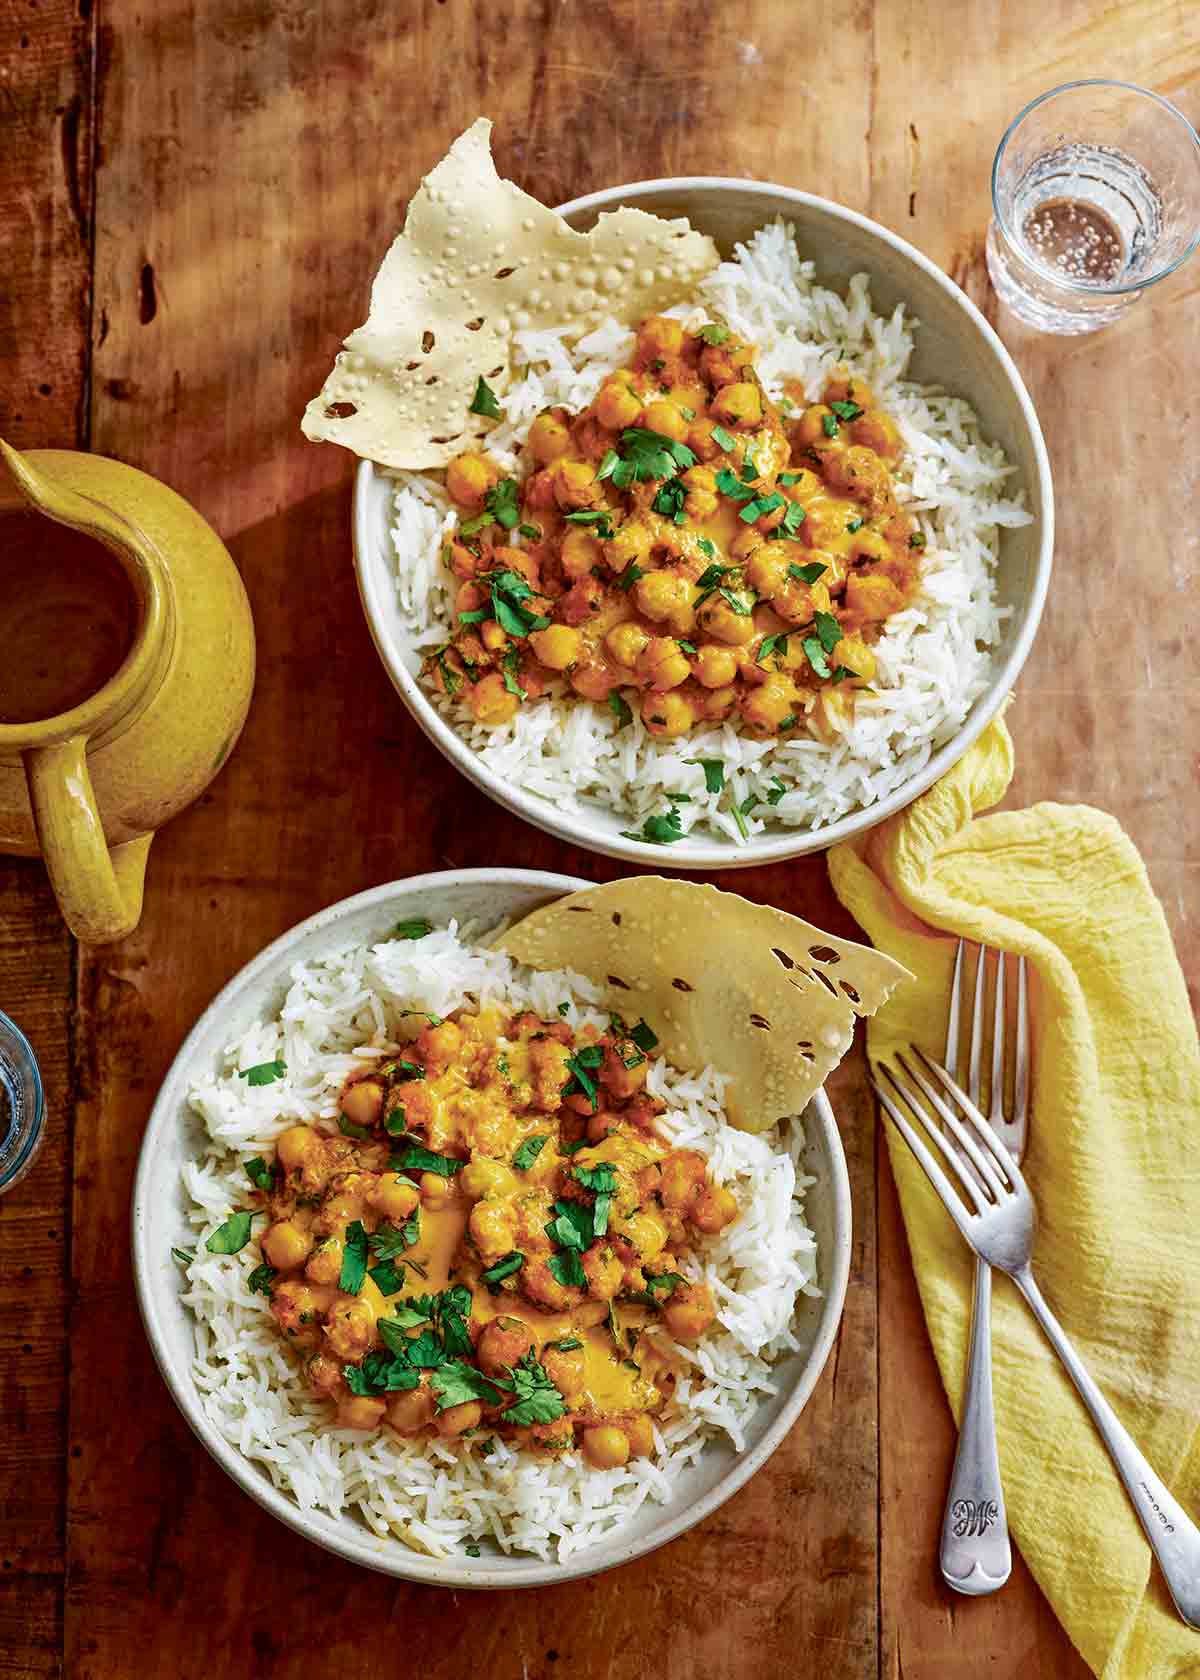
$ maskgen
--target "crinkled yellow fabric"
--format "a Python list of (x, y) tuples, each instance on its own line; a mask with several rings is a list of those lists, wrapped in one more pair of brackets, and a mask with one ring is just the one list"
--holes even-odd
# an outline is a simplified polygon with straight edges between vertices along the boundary
[[(958, 765), (922, 798), (858, 842), (838, 846), (828, 854), (833, 888), (876, 945), (915, 974), (868, 1027), (868, 1050), (875, 1060), (911, 1038), (937, 1057), (943, 1053), (955, 934), (1027, 956), (1032, 966), (1033, 1101), (1025, 1169), (1041, 1213), (1033, 1267), (1045, 1294), (1125, 1425), (1192, 1516), (1200, 1520), (1200, 1055), (1187, 993), (1165, 920), (1137, 852), (1114, 818), (1089, 807), (1052, 804), (978, 817), (1004, 795), (1012, 775), (1012, 744), (1005, 725), (996, 720)], [(994, 1301), (994, 1358), (1001, 1467), (1013, 1537), (1084, 1660), (1105, 1680), (1181, 1680), (1200, 1676), (1200, 1637), (1179, 1620), (1115, 1472), (1069, 1380), (1009, 1280), (997, 1276)], [(890, 1152), (929, 1335), (956, 1418), (963, 1389), (973, 1259), (907, 1149), (888, 1127)]]

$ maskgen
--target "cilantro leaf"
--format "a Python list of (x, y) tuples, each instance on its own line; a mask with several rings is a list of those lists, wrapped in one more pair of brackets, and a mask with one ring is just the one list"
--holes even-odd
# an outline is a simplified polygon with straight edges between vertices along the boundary
[(251, 1293), (258, 1292), (270, 1299), (272, 1282), (278, 1274), (276, 1268), (267, 1263), (263, 1262), (250, 1273), (247, 1279), (247, 1286)]
[(616, 1187), (614, 1166), (609, 1162), (602, 1162), (593, 1167), (576, 1166), (572, 1168), (572, 1176), (585, 1188), (597, 1192), (612, 1193)]
[(403, 1263), (390, 1258), (369, 1269), (367, 1274), (385, 1297), (398, 1294), (404, 1286), (406, 1269)]
[(626, 700), (618, 691), (612, 690), (608, 696), (607, 703), (617, 719), (618, 727), (622, 728), (631, 723), (633, 714)]
[(692, 759), (687, 761), (702, 768), (704, 775), (707, 793), (720, 793), (725, 785), (724, 761), (717, 759)]
[(580, 1261), (578, 1253), (575, 1249), (564, 1249), (551, 1255), (548, 1263), (550, 1271), (557, 1281), (565, 1287), (587, 1288), (587, 1278)]
[(580, 526), (595, 526), (595, 537), (603, 541), (609, 540), (613, 535), (610, 509), (602, 510), (578, 510), (564, 515), (565, 521)]
[(812, 636), (803, 638), (802, 646), (812, 668), (817, 675), (824, 678), (829, 678), (832, 674), (825, 655), (825, 650), (817, 637)]
[(403, 1332), (429, 1322), (434, 1318), (436, 1310), (436, 1298), (428, 1296), (416, 1296), (395, 1304), (392, 1308), (392, 1318), (377, 1320), (377, 1327), (385, 1344), (395, 1352), (405, 1352), (409, 1339)]
[(699, 546), (703, 552), (711, 558), (715, 556), (716, 552), (716, 548), (713, 542), (704, 536), (697, 539)]
[(657, 1305), (659, 1295), (664, 1299), (670, 1299), (679, 1287), (684, 1286), (687, 1280), (683, 1275), (676, 1272), (668, 1272), (646, 1278), (646, 1294), (651, 1305)]
[(908, 537), (908, 548), (915, 550), (920, 550), (926, 548), (926, 539), (923, 533), (915, 532)]
[(368, 1245), (367, 1234), (360, 1221), (354, 1221), (346, 1227), (343, 1239), (343, 1258), (338, 1283), (339, 1290), (355, 1296), (360, 1292), (367, 1270)]
[(286, 1075), (287, 1065), (282, 1057), (277, 1056), (270, 1061), (257, 1064), (246, 1069), (238, 1069), (238, 1077), (245, 1079), (249, 1087), (261, 1087), (281, 1079)]
[(630, 1030), (629, 1037), (644, 1053), (649, 1054), (658, 1046), (659, 1039), (652, 1029), (643, 1019), (639, 1019), (638, 1023)]
[(831, 439), (836, 437), (838, 432), (838, 422), (834, 415), (832, 413), (822, 416), (822, 429), (825, 436)]
[(271, 1190), (274, 1180), (273, 1170), (262, 1157), (255, 1157), (244, 1163), (246, 1173), (253, 1184), (258, 1188), (265, 1191)]
[(519, 522), (519, 505), (517, 481), (512, 477), (501, 479), (487, 494), (485, 503), (497, 523), (507, 530), (515, 528)]
[(421, 1369), (433, 1369), (441, 1365), (446, 1357), (443, 1346), (433, 1331), (427, 1329), (408, 1341), (406, 1355), (410, 1364)]
[(502, 418), (502, 412), (495, 393), (487, 383), (481, 374), (477, 379), (474, 395), (468, 411), (485, 417), (498, 419)]
[(736, 445), (736, 440), (726, 429), (718, 425), (714, 425), (712, 431), (712, 437), (721, 449), (727, 452), (732, 452)]
[(351, 1393), (361, 1396), (373, 1396), (381, 1393), (410, 1390), (420, 1385), (419, 1373), (400, 1358), (391, 1358), (377, 1349), (364, 1356), (361, 1365), (345, 1364), (342, 1369), (342, 1375)]
[(399, 940), (418, 940), (425, 937), (433, 931), (432, 925), (426, 918), (415, 918), (407, 920), (402, 920), (393, 927), (390, 937)]
[(501, 1392), (514, 1386), (506, 1379), (494, 1379), (487, 1377), (474, 1365), (452, 1360), (444, 1362), (433, 1371), (431, 1385), (439, 1412), (478, 1399), (489, 1405), (496, 1405), (503, 1396)]
[(182, 1265), (188, 1265), (192, 1264), (196, 1257), (194, 1251), (187, 1251), (177, 1247), (172, 1247), (170, 1251), (172, 1258)]
[(767, 658), (773, 653), (782, 654), (786, 653), (788, 645), (788, 632), (781, 632), (764, 637), (755, 663), (761, 667)]
[(677, 524), (684, 524), (686, 516), (685, 511), (686, 489), (681, 480), (673, 479), (663, 484), (656, 494), (651, 504), (652, 510)]
[(641, 831), (622, 831), (623, 837), (661, 845), (671, 844), (683, 837), (682, 824), (676, 807), (672, 806), (665, 815), (653, 815), (645, 819)]
[(698, 334), (708, 346), (717, 346), (726, 341), (730, 335), (730, 330), (727, 326), (717, 323), (707, 323), (699, 329)]
[(590, 1246), (593, 1239), (592, 1210), (580, 1202), (570, 1202), (559, 1200), (554, 1203), (555, 1218), (545, 1225), (546, 1234), (561, 1248), (584, 1252)]
[(790, 563), (787, 570), (790, 578), (808, 585), (814, 583), (828, 569), (824, 563), (812, 562), (801, 565)]
[(754, 523), (759, 517), (772, 512), (783, 506), (785, 499), (780, 493), (772, 491), (766, 495), (757, 497), (739, 510), (739, 519), (746, 524)]
[(732, 499), (743, 500), (753, 497), (755, 493), (753, 489), (733, 474), (729, 467), (721, 468), (716, 477), (716, 487), (723, 494)]
[(786, 785), (776, 777), (769, 786), (769, 790), (766, 796), (766, 803), (773, 807), (778, 805), (787, 792)]
[(793, 540), (798, 540), (799, 531), (806, 518), (806, 511), (799, 503), (791, 502), (788, 507), (783, 519), (777, 529), (777, 534)]
[(242, 1211), (233, 1214), (206, 1239), (205, 1247), (210, 1252), (223, 1255), (237, 1254), (249, 1241), (253, 1219), (258, 1216), (257, 1211)]
[(416, 1142), (408, 1141), (404, 1149), (389, 1160), (389, 1171), (413, 1170), (433, 1173), (449, 1178), (460, 1172), (466, 1163), (462, 1160), (430, 1151)]
[(846, 532), (853, 534), (863, 527), (865, 520), (860, 516), (856, 516), (847, 521), (846, 526)]
[(830, 406), (836, 416), (843, 421), (850, 422), (860, 417), (865, 411), (860, 405), (852, 401), (833, 401)]
[(571, 1335), (552, 1342), (545, 1344), (562, 1352), (567, 1352), (579, 1349), (584, 1345), (581, 1339), (573, 1335)]
[(525, 1140), (518, 1148), (514, 1154), (512, 1164), (515, 1169), (521, 1171), (526, 1171), (534, 1164), (548, 1140), (548, 1135), (535, 1135)]
[(551, 1422), (565, 1414), (566, 1406), (562, 1394), (550, 1379), (534, 1352), (530, 1350), (511, 1371), (515, 1401), (501, 1413), (501, 1421), (522, 1427)]
[(842, 639), (842, 629), (835, 615), (818, 611), (814, 616), (814, 626), (818, 637), (826, 652), (832, 652), (838, 641)]
[(540, 541), (543, 535), (542, 528), (535, 525), (522, 523), (517, 528), (520, 535), (531, 541)]
[(368, 1126), (352, 1122), (345, 1113), (341, 1111), (338, 1118), (338, 1130), (343, 1135), (358, 1140), (364, 1140), (370, 1137), (370, 1130)]
[(633, 481), (646, 482), (663, 478), (671, 478), (695, 464), (696, 456), (687, 446), (662, 434), (646, 428), (633, 427), (624, 429), (620, 437), (621, 460), (612, 470), (613, 482), (623, 488)]
[(388, 1112), (384, 1120), (385, 1131), (391, 1136), (403, 1136), (407, 1129), (407, 1121), (405, 1111), (402, 1105), (397, 1105)]
[(513, 1251), (492, 1266), (481, 1273), (481, 1279), (489, 1285), (496, 1284), (519, 1271), (524, 1264), (525, 1258), (524, 1254), (518, 1251)]

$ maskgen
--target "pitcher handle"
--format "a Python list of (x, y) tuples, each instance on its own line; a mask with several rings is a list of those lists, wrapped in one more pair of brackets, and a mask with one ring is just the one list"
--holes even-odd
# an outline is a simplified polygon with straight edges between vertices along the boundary
[(26, 776), (42, 857), (64, 918), (75, 937), (85, 944), (104, 944), (125, 938), (137, 926), (142, 910), (145, 869), (152, 833), (111, 848), (106, 843), (86, 760), (86, 739), (78, 736), (25, 753)]

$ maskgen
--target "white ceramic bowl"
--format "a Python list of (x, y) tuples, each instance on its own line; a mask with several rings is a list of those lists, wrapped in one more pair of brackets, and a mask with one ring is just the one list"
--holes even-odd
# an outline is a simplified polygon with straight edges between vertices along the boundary
[(335, 904), (284, 934), (242, 970), (219, 994), (185, 1040), (158, 1095), (142, 1144), (132, 1208), (133, 1262), (140, 1309), (157, 1363), (183, 1415), (206, 1448), (242, 1489), (298, 1533), (351, 1561), (384, 1573), (445, 1586), (483, 1588), (539, 1585), (588, 1575), (637, 1558), (677, 1536), (717, 1508), (762, 1465), (797, 1420), (825, 1363), (841, 1317), (849, 1267), (851, 1214), (849, 1184), (841, 1142), (830, 1106), (821, 1092), (807, 1111), (804, 1168), (815, 1180), (807, 1195), (807, 1215), (818, 1241), (820, 1300), (801, 1296), (795, 1321), (801, 1349), (777, 1365), (778, 1393), (760, 1405), (741, 1455), (717, 1442), (682, 1476), (670, 1504), (645, 1506), (620, 1534), (557, 1565), (529, 1557), (426, 1558), (397, 1542), (378, 1539), (355, 1517), (306, 1512), (273, 1486), (263, 1471), (232, 1448), (209, 1422), (192, 1378), (193, 1323), (180, 1298), (184, 1282), (170, 1249), (192, 1242), (181, 1178), (182, 1165), (203, 1151), (204, 1129), (186, 1105), (188, 1085), (201, 1074), (216, 1070), (226, 1044), (282, 1004), (292, 967), (350, 945), (382, 938), (397, 920), (420, 914), (434, 921), (516, 919), (547, 901), (592, 884), (569, 876), (517, 870), (469, 870), (434, 874), (381, 886)]
[(582, 815), (518, 788), (494, 774), (435, 710), (416, 679), (421, 662), (398, 612), (389, 530), (390, 481), (369, 462), (359, 466), (354, 504), (354, 548), (360, 593), (376, 648), (400, 696), (425, 734), (476, 786), (513, 812), (570, 843), (653, 867), (691, 870), (748, 867), (816, 851), (867, 830), (923, 792), (967, 750), (1002, 704), (1029, 653), (1048, 587), (1053, 547), (1053, 497), (1049, 462), (1036, 413), (1015, 366), (993, 330), (959, 288), (918, 250), (879, 224), (827, 200), (781, 186), (721, 178), (678, 178), (616, 186), (561, 206), (571, 224), (585, 230), (601, 212), (629, 204), (665, 216), (683, 215), (714, 238), (724, 254), (767, 221), (781, 216), (795, 224), (800, 249), (816, 261), (818, 281), (842, 291), (857, 271), (870, 274), (874, 308), (886, 315), (901, 301), (921, 322), (910, 372), (919, 381), (939, 384), (971, 401), (987, 438), (999, 442), (1019, 471), (1034, 523), (1001, 533), (998, 602), (1012, 610), (994, 654), (992, 679), (957, 732), (918, 773), (886, 799), (815, 832), (778, 827), (739, 846), (713, 838), (690, 837), (665, 847), (623, 837), (631, 821), (589, 801)]

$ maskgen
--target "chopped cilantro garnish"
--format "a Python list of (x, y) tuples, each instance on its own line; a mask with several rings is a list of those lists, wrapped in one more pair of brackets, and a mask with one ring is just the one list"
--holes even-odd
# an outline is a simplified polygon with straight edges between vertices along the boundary
[(645, 574), (644, 570), (635, 563), (631, 563), (616, 581), (617, 587), (627, 593)]
[(717, 552), (715, 546), (711, 540), (701, 536), (698, 540), (698, 545), (704, 553), (710, 557), (714, 557)]
[(433, 931), (432, 925), (426, 918), (415, 918), (398, 922), (391, 931), (391, 938), (399, 940), (417, 940), (425, 937)]
[(827, 569), (826, 564), (815, 562), (801, 564), (789, 564), (788, 569), (788, 575), (794, 580), (809, 585), (815, 582)]
[(514, 1402), (501, 1413), (501, 1421), (520, 1427), (524, 1427), (551, 1422), (565, 1414), (566, 1406), (562, 1394), (550, 1379), (532, 1349), (511, 1370)]
[(523, 604), (531, 598), (533, 591), (525, 578), (509, 570), (500, 570), (487, 575), (485, 580), (490, 586), (493, 615), (504, 630), (513, 637), (524, 638), (530, 631), (546, 629), (551, 621), (547, 618), (534, 613)]
[(477, 379), (477, 383), (472, 401), (469, 407), (469, 412), (483, 416), (498, 419), (502, 417), (502, 412), (495, 393), (480, 374)]
[(729, 468), (722, 468), (716, 476), (716, 486), (721, 493), (733, 499), (743, 500), (754, 496), (754, 491), (733, 474)]
[(806, 518), (806, 511), (799, 503), (791, 503), (788, 507), (783, 519), (777, 529), (777, 534), (786, 538), (797, 539), (800, 528)]
[(908, 545), (910, 549), (923, 549), (926, 545), (926, 539), (923, 533), (917, 532), (910, 535), (908, 539)]
[(577, 1088), (590, 1099), (593, 1113), (597, 1107), (596, 1087), (590, 1076), (601, 1064), (604, 1055), (598, 1046), (585, 1046), (567, 1059), (566, 1065), (573, 1076), (573, 1081), (569, 1082), (566, 1088), (566, 1094)]
[(865, 523), (864, 519), (860, 516), (847, 520), (846, 531), (851, 534), (856, 533)]
[(778, 475), (778, 483), (785, 487), (790, 487), (800, 480), (802, 475), (798, 472), (780, 472)]
[(370, 1137), (370, 1127), (351, 1121), (345, 1113), (341, 1111), (338, 1118), (338, 1130), (343, 1135), (358, 1140), (364, 1140)]
[(781, 721), (778, 727), (781, 734), (794, 728), (798, 721), (798, 717), (796, 713), (791, 713)]
[(401, 1152), (389, 1159), (389, 1171), (413, 1170), (433, 1173), (448, 1178), (461, 1171), (465, 1164), (463, 1160), (432, 1152), (423, 1146), (409, 1140)]
[(512, 1384), (506, 1379), (492, 1379), (487, 1377), (476, 1367), (461, 1361), (446, 1361), (432, 1373), (431, 1384), (439, 1412), (478, 1399), (491, 1406), (500, 1402), (503, 1390), (511, 1388)]
[(631, 1029), (628, 1036), (644, 1053), (649, 1054), (657, 1047), (659, 1040), (653, 1030), (644, 1019), (639, 1019), (638, 1023)]
[(756, 497), (739, 510), (739, 517), (741, 521), (748, 524), (753, 523), (760, 517), (776, 510), (784, 504), (784, 498), (777, 492), (771, 492), (764, 496)]
[(721, 449), (727, 452), (732, 452), (736, 444), (735, 438), (724, 428), (715, 424), (712, 431), (712, 437)]
[(608, 695), (607, 704), (617, 718), (618, 727), (624, 727), (632, 721), (632, 711), (625, 699), (618, 691), (614, 690)]
[(542, 529), (534, 524), (522, 523), (517, 528), (520, 535), (530, 541), (540, 541), (543, 535)]
[(343, 1258), (337, 1287), (345, 1293), (357, 1295), (360, 1291), (367, 1272), (368, 1240), (366, 1231), (360, 1221), (354, 1221), (346, 1227), (343, 1239)]
[(276, 1268), (267, 1263), (263, 1262), (250, 1273), (246, 1281), (248, 1289), (253, 1293), (260, 1293), (269, 1298), (271, 1294), (271, 1286), (277, 1274)]
[(524, 1254), (514, 1250), (498, 1262), (481, 1273), (482, 1281), (489, 1285), (496, 1284), (520, 1270), (525, 1260)]
[(469, 1541), (464, 1546), (464, 1552), (467, 1556), (477, 1559), (481, 1557), (481, 1549), (477, 1542)]
[(397, 1105), (388, 1112), (384, 1122), (385, 1130), (390, 1136), (403, 1136), (407, 1129), (407, 1122), (405, 1110), (402, 1105)]
[(513, 1157), (513, 1167), (517, 1170), (526, 1172), (536, 1161), (548, 1140), (548, 1135), (537, 1135), (526, 1139), (518, 1148)]
[(520, 655), (518, 649), (514, 646), (508, 649), (502, 658), (500, 667), (504, 685), (506, 691), (515, 695), (521, 700), (528, 699), (528, 693), (519, 683), (518, 678)]
[(814, 614), (814, 625), (818, 637), (824, 649), (831, 653), (838, 641), (842, 639), (842, 632), (840, 624), (834, 615), (819, 611)]
[(580, 1261), (578, 1253), (573, 1249), (563, 1249), (551, 1255), (548, 1264), (551, 1273), (560, 1284), (568, 1288), (587, 1288), (587, 1278)]
[(787, 792), (785, 784), (776, 777), (769, 786), (769, 790), (766, 796), (766, 802), (773, 807), (778, 805)]
[(558, 1351), (567, 1352), (579, 1349), (584, 1345), (581, 1339), (572, 1335), (547, 1344)]
[(646, 1278), (646, 1294), (651, 1305), (657, 1305), (660, 1297), (664, 1299), (670, 1299), (678, 1288), (686, 1284), (686, 1277), (676, 1272), (668, 1272)]
[(834, 415), (831, 413), (822, 416), (822, 429), (825, 436), (832, 439), (838, 434), (838, 422)]
[(250, 1239), (252, 1221), (258, 1214), (254, 1211), (242, 1211), (232, 1215), (210, 1235), (205, 1244), (207, 1251), (218, 1254), (229, 1255), (239, 1252)]
[(259, 1087), (267, 1085), (283, 1078), (287, 1071), (287, 1065), (283, 1057), (277, 1056), (273, 1059), (238, 1071), (238, 1077), (245, 1079), (249, 1087)]
[(419, 1239), (420, 1229), (420, 1211), (419, 1206), (401, 1227), (387, 1222), (367, 1238), (371, 1253), (380, 1261), (392, 1259), (402, 1254), (406, 1248), (414, 1246)]
[(176, 1247), (172, 1247), (170, 1251), (172, 1258), (182, 1265), (190, 1265), (195, 1260), (195, 1255), (194, 1251), (189, 1251)]
[(643, 823), (641, 831), (622, 831), (623, 837), (648, 843), (662, 845), (670, 844), (682, 838), (683, 832), (677, 808), (673, 806), (665, 814), (648, 816)]
[(620, 461), (620, 457), (614, 449), (608, 448), (605, 453), (596, 474), (597, 481), (602, 481), (610, 477)]
[(683, 524), (685, 520), (686, 489), (680, 480), (674, 479), (662, 484), (651, 504), (653, 511), (677, 524)]
[(576, 1166), (571, 1169), (573, 1177), (585, 1188), (598, 1193), (603, 1192), (611, 1194), (615, 1189), (615, 1169), (611, 1162), (602, 1162), (593, 1167)]
[(248, 1177), (257, 1188), (266, 1191), (271, 1189), (274, 1181), (273, 1170), (262, 1157), (255, 1157), (245, 1163), (245, 1169)]
[(696, 655), (698, 650), (692, 642), (682, 639), (677, 639), (677, 644), (684, 653), (690, 655)]
[(755, 460), (747, 447), (740, 470), (740, 479), (747, 484), (752, 484), (758, 476), (758, 470)]
[(865, 411), (860, 405), (852, 401), (834, 401), (830, 405), (835, 415), (843, 421), (850, 422), (860, 417)]
[(580, 526), (595, 526), (594, 534), (601, 540), (607, 540), (612, 537), (611, 514), (609, 510), (578, 510), (565, 515), (565, 521)]
[(419, 1374), (402, 1355), (394, 1356), (373, 1349), (364, 1358), (360, 1366), (347, 1364), (342, 1367), (343, 1377), (352, 1394), (362, 1396), (415, 1389), (420, 1383)]
[(485, 494), (483, 512), (460, 524), (460, 534), (467, 536), (474, 535), (490, 523), (497, 523), (507, 530), (513, 530), (520, 521), (518, 486), (515, 478), (503, 478)]
[(781, 654), (786, 653), (788, 644), (788, 632), (781, 632), (764, 637), (755, 663), (760, 666), (764, 664), (765, 660), (773, 654)]
[(632, 482), (649, 482), (656, 479), (670, 479), (695, 464), (695, 455), (687, 446), (660, 433), (642, 427), (634, 427), (623, 430), (620, 440), (620, 458), (605, 475), (603, 470), (607, 457), (598, 476), (611, 476), (612, 482), (620, 488), (627, 488)]
[(698, 329), (698, 334), (707, 345), (715, 347), (725, 342), (730, 337), (730, 330), (727, 326), (717, 323), (708, 323)]
[(464, 611), (460, 611), (457, 616), (460, 623), (469, 625), (485, 621), (489, 616), (486, 609), (482, 608)]
[(404, 1286), (405, 1274), (404, 1264), (393, 1259), (388, 1259), (369, 1269), (368, 1275), (385, 1297), (399, 1293)]
[(704, 773), (706, 792), (711, 793), (720, 793), (725, 785), (724, 767), (723, 761), (716, 759), (693, 759), (686, 761), (700, 766)]

